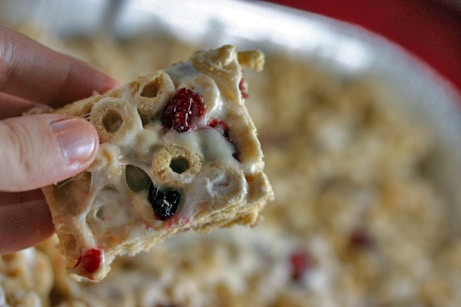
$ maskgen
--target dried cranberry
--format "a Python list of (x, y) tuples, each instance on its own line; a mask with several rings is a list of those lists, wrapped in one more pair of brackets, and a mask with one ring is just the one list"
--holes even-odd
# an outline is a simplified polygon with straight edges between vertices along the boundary
[(79, 258), (77, 262), (74, 267), (77, 272), (82, 275), (90, 278), (99, 268), (103, 260), (103, 250), (99, 249), (89, 249), (81, 256)]
[(195, 129), (195, 124), (197, 120), (204, 116), (206, 109), (203, 99), (200, 95), (188, 88), (180, 88), (175, 94), (164, 110), (162, 116), (162, 124), (164, 128), (170, 129), (174, 129), (179, 132), (187, 132)]
[(246, 99), (250, 96), (249, 95), (247, 91), (247, 87), (245, 79), (244, 80), (243, 76), (239, 83), (239, 89), (241, 93), (242, 98)]
[(366, 250), (370, 249), (373, 245), (374, 244), (373, 240), (370, 236), (369, 233), (362, 228), (357, 228), (350, 233), (349, 238), (349, 243), (352, 248), (360, 250)]
[(230, 130), (228, 125), (223, 121), (219, 119), (215, 118), (213, 118), (208, 122), (208, 126), (216, 129), (226, 138), (228, 139), (229, 137), (229, 132)]
[(289, 261), (290, 259), (291, 271), (291, 278), (296, 281), (301, 279), (302, 277), (308, 269), (312, 267), (312, 261), (311, 257), (307, 252), (303, 251), (294, 251), (290, 256)]
[(173, 216), (176, 212), (178, 208), (181, 198), (180, 193), (174, 190), (169, 189), (162, 191), (155, 186), (156, 185), (151, 184), (149, 190), (148, 199), (154, 211), (156, 217), (160, 220), (164, 221), (168, 219)]
[(234, 143), (230, 137), (230, 131), (229, 127), (225, 122), (221, 120), (216, 118), (212, 118), (208, 123), (208, 126), (212, 128), (217, 129), (227, 140), (233, 146), (235, 150), (232, 155), (236, 160), (240, 161), (238, 153), (236, 147)]

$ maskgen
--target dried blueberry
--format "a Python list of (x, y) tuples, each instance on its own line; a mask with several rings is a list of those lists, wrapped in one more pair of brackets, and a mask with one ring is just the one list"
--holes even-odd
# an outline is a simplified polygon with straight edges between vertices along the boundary
[(151, 184), (148, 195), (148, 199), (154, 211), (156, 217), (160, 220), (164, 221), (172, 217), (176, 212), (178, 208), (181, 199), (181, 195), (177, 190), (167, 189), (163, 191), (156, 187), (155, 185)]

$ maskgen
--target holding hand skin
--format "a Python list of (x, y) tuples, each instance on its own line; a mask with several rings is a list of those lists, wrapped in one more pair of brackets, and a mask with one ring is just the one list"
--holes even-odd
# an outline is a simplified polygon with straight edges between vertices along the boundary
[(74, 58), (55, 52), (19, 33), (0, 26), (0, 254), (9, 253), (34, 245), (47, 238), (54, 232), (48, 207), (39, 188), (74, 176), (89, 166), (95, 157), (99, 143), (98, 136), (92, 125), (83, 119), (50, 114), (23, 116), (21, 114), (32, 107), (41, 106), (58, 107), (70, 102), (89, 96), (95, 91), (104, 92), (116, 86), (117, 82), (85, 63)]

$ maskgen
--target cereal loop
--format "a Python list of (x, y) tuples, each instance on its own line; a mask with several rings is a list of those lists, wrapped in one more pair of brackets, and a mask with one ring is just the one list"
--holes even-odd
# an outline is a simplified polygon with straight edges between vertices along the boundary
[(173, 145), (168, 145), (160, 149), (154, 154), (152, 164), (152, 171), (157, 180), (163, 184), (173, 188), (179, 188), (184, 186), (184, 184), (189, 183), (193, 178), (201, 169), (201, 161), (199, 156), (195, 153), (191, 152), (184, 147)]

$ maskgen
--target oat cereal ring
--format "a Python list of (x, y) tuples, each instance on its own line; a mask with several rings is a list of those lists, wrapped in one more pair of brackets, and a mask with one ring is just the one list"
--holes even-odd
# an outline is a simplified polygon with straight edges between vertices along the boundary
[(139, 78), (130, 85), (136, 87), (135, 98), (137, 105), (138, 111), (144, 124), (151, 121), (155, 115), (161, 111), (174, 93), (175, 87), (170, 77), (164, 71), (160, 71), (153, 76), (147, 76)]
[(93, 106), (89, 119), (90, 121), (96, 128), (101, 142), (106, 142), (117, 136), (123, 138), (135, 131), (139, 131), (142, 127), (141, 121), (137, 112), (136, 106), (123, 99), (108, 97), (110, 98), (102, 99)]
[(152, 172), (159, 183), (175, 188), (179, 188), (190, 182), (193, 178), (201, 169), (201, 161), (199, 156), (195, 153), (182, 146), (171, 145), (167, 145), (156, 152), (153, 157), (152, 166)]

